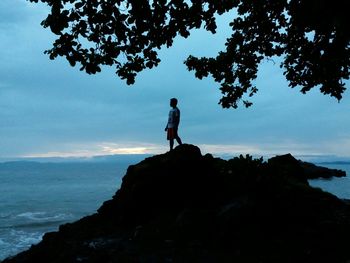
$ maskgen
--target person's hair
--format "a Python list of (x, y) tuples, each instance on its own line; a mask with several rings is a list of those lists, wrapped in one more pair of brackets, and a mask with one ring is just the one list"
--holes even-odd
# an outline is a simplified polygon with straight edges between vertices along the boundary
[(172, 103), (170, 104), (174, 104), (176, 107), (178, 100), (175, 98), (171, 98), (170, 102)]

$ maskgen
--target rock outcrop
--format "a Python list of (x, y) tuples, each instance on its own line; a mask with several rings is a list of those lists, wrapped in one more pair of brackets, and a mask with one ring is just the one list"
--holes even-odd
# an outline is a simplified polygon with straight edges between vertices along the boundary
[(300, 161), (300, 164), (304, 171), (305, 176), (309, 179), (314, 179), (318, 178), (329, 179), (335, 177), (344, 177), (346, 176), (346, 172), (338, 169), (332, 169), (325, 167), (318, 166), (314, 164)]
[(96, 214), (84, 218), (74, 223), (62, 225), (58, 232), (47, 233), (41, 242), (30, 249), (4, 261), (3, 263), (34, 263), (38, 262), (53, 263), (85, 262), (89, 263), (138, 262), (308, 262), (347, 262), (350, 258), (350, 248), (347, 241), (350, 234), (350, 206), (333, 195), (309, 186), (307, 180), (310, 173), (307, 167), (290, 155), (275, 157), (266, 162), (247, 156), (240, 156), (227, 161), (207, 155), (202, 155), (198, 147), (190, 145), (183, 145), (168, 153), (147, 158), (139, 163), (129, 167), (120, 188), (112, 199), (104, 203)]

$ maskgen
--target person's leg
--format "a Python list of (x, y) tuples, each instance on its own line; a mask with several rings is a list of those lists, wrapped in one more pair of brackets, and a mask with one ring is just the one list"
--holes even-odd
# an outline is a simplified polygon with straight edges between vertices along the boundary
[(172, 128), (168, 128), (167, 131), (167, 138), (169, 141), (170, 151), (173, 150), (174, 142), (174, 129)]
[(174, 139), (169, 139), (170, 150), (173, 150), (174, 143)]
[(182, 145), (182, 143), (181, 139), (177, 134), (175, 138), (179, 145)]
[(174, 137), (179, 145), (183, 144), (182, 143), (181, 139), (178, 135), (178, 130), (177, 127), (174, 131)]

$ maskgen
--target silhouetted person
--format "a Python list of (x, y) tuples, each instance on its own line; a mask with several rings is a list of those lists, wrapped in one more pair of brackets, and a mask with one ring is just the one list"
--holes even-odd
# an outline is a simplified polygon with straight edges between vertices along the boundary
[(180, 121), (180, 111), (177, 107), (177, 102), (178, 102), (176, 98), (172, 98), (170, 101), (170, 105), (172, 108), (169, 112), (168, 122), (165, 131), (167, 131), (167, 140), (169, 140), (170, 150), (173, 150), (174, 142), (175, 138), (179, 145), (183, 144), (178, 134), (178, 128)]

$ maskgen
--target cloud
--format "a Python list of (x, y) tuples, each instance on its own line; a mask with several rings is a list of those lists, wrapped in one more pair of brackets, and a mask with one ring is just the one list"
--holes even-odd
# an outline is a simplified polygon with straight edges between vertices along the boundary
[(122, 142), (118, 143), (112, 142), (97, 142), (99, 143), (69, 144), (65, 144), (58, 147), (59, 151), (37, 152), (29, 152), (20, 156), (21, 157), (88, 157), (105, 155), (124, 154), (158, 154), (166, 152), (169, 149), (163, 145), (157, 144), (148, 143), (140, 142)]

